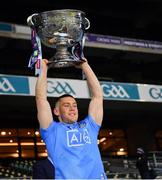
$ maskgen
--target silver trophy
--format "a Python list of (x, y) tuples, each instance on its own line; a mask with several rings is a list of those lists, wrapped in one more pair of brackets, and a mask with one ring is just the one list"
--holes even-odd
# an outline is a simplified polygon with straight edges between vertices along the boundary
[(90, 23), (88, 19), (85, 17), (85, 13), (79, 10), (68, 9), (65, 9), (61, 10), (55, 10), (43, 12), (41, 13), (33, 14), (27, 18), (27, 22), (30, 27), (35, 29), (38, 36), (43, 44), (48, 47), (56, 49), (55, 50), (54, 56), (50, 59), (48, 60), (52, 63), (49, 65), (55, 68), (66, 67), (72, 66), (82, 61), (83, 54), (84, 40), (84, 36), (85, 30), (86, 30), (90, 27)]

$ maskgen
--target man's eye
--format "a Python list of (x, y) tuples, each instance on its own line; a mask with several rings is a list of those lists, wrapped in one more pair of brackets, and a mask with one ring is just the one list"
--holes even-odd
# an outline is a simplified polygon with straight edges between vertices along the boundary
[(65, 104), (64, 107), (69, 107), (69, 105), (67, 104)]

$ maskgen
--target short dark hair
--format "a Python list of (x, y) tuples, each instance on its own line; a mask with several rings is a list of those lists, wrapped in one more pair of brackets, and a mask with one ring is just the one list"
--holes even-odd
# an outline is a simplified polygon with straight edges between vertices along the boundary
[(73, 97), (71, 98), (75, 99), (72, 95), (68, 94), (64, 94), (56, 98), (55, 105), (56, 107), (56, 105), (60, 100), (61, 99), (65, 97)]

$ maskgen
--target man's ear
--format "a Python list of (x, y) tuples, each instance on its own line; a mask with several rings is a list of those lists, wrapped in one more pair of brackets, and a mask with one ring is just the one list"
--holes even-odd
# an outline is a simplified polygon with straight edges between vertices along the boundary
[(53, 113), (57, 116), (59, 116), (59, 112), (58, 108), (54, 108), (53, 111)]

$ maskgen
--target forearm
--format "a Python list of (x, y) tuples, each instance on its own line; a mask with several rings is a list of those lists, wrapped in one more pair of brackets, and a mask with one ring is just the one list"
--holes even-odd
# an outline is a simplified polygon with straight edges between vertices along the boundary
[(45, 128), (47, 128), (52, 121), (53, 117), (52, 116), (51, 108), (49, 102), (47, 100), (47, 64), (46, 60), (43, 60), (42, 63), (42, 69), (41, 73), (37, 79), (35, 91), (36, 101), (37, 109), (38, 113), (37, 115), (40, 125), (40, 127)]
[(81, 67), (87, 79), (88, 86), (90, 90), (92, 96), (91, 99), (88, 110), (88, 114), (92, 116), (95, 121), (98, 125), (101, 125), (103, 117), (103, 95), (101, 87), (99, 82), (96, 76), (91, 68), (86, 61), (85, 63), (83, 63)]
[(103, 98), (103, 93), (99, 82), (96, 76), (91, 68), (88, 63), (83, 63), (82, 66), (83, 73), (84, 73), (87, 79), (87, 82), (91, 92), (92, 96), (92, 97), (99, 98)]
[(43, 66), (42, 71), (38, 78), (37, 79), (35, 91), (36, 100), (42, 100), (40, 99), (44, 100), (42, 99), (46, 100), (47, 98), (47, 69), (48, 68), (44, 67)]

